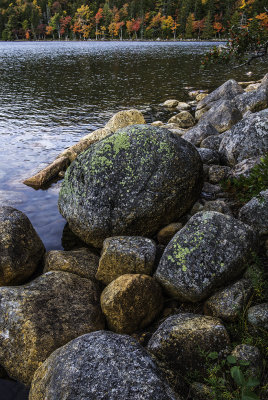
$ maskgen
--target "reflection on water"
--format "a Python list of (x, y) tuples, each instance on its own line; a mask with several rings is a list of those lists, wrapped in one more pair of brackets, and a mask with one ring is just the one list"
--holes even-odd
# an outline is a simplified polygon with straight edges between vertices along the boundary
[[(25, 186), (21, 182), (54, 159), (59, 152), (78, 141), (82, 136), (105, 124), (112, 114), (118, 110), (134, 107), (142, 108), (147, 105), (158, 104), (169, 98), (187, 100), (185, 86), (211, 89), (222, 83), (228, 78), (233, 77), (239, 80), (246, 79), (246, 69), (229, 71), (226, 67), (214, 67), (209, 71), (199, 71), (200, 55), (213, 45), (209, 43), (191, 43), (85, 42), (51, 42), (43, 43), (35, 42), (11, 43), (1, 42), (0, 47), (0, 140), (1, 145), (0, 162), (0, 203), (13, 205), (27, 214), (48, 249), (61, 248), (61, 235), (65, 222), (57, 211), (57, 200), (60, 183), (53, 184), (50, 189), (37, 191)], [(265, 64), (260, 63), (251, 68), (254, 72), (252, 79), (259, 78), (265, 73)]]

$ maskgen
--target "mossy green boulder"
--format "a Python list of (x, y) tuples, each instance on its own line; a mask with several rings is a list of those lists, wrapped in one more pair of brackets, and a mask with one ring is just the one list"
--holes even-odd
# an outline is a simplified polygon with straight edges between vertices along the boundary
[(101, 247), (105, 238), (113, 236), (127, 235), (140, 236), (150, 236), (157, 232), (160, 228), (176, 220), (192, 206), (199, 196), (202, 186), (202, 163), (199, 155), (194, 146), (165, 129), (143, 125), (134, 125), (122, 129), (93, 145), (73, 162), (68, 169), (59, 195), (59, 208), (61, 213), (67, 220), (73, 232), (85, 242), (96, 247)]

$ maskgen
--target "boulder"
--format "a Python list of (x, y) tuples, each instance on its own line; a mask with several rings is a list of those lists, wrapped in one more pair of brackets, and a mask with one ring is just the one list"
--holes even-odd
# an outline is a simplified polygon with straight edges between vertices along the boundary
[(246, 372), (247, 376), (252, 376), (255, 378), (260, 377), (262, 369), (262, 356), (259, 350), (256, 346), (253, 346), (245, 344), (241, 344), (237, 346), (234, 349), (231, 354), (236, 359), (238, 363), (240, 362), (244, 362), (249, 363), (249, 367), (248, 365), (247, 368)]
[(250, 307), (248, 311), (248, 322), (254, 326), (264, 329), (268, 330), (268, 303), (263, 303)]
[(209, 95), (206, 93), (199, 93), (196, 97), (196, 101), (199, 102), (207, 97)]
[(245, 268), (252, 252), (256, 244), (256, 238), (250, 227), (231, 217), (217, 212), (210, 211), (195, 214), (188, 222), (173, 238), (166, 248), (155, 274), (156, 278), (170, 296), (182, 301), (199, 302), (215, 292), (219, 287), (229, 282), (239, 276)]
[(109, 329), (118, 333), (132, 333), (149, 325), (161, 311), (163, 304), (161, 289), (157, 282), (152, 278), (150, 276), (138, 274), (126, 274), (121, 276), (109, 284), (104, 290), (101, 295), (101, 304), (102, 310), (107, 320)]
[(68, 251), (53, 250), (46, 253), (45, 258), (45, 262), (44, 273), (50, 271), (61, 271), (73, 273), (78, 275), (83, 278), (94, 280), (98, 267), (99, 261), (99, 257), (94, 254), (86, 248), (81, 248), (76, 250)]
[(168, 123), (176, 123), (181, 128), (190, 128), (194, 126), (195, 124), (195, 120), (191, 114), (187, 111), (181, 111), (181, 112), (172, 117), (168, 120)]
[(86, 333), (104, 328), (104, 321), (99, 304), (99, 294), (94, 283), (88, 280), (66, 272), (52, 271), (43, 275), (26, 285), (18, 287), (6, 287), (0, 288), (0, 361), (10, 377), (23, 383), (29, 385), (36, 370), (53, 351), (76, 337)]
[(150, 124), (153, 126), (160, 127), (164, 125), (164, 123), (163, 122), (159, 120), (160, 121), (155, 121)]
[(261, 85), (260, 86), (257, 90), (244, 93), (238, 96), (234, 99), (234, 102), (236, 106), (242, 114), (244, 114), (248, 111), (255, 112), (260, 111), (268, 107), (268, 88)]
[(226, 179), (227, 179), (231, 172), (231, 168), (227, 166), (213, 165), (209, 167), (208, 175), (209, 177), (209, 182), (213, 184), (218, 183), (223, 180)]
[(176, 107), (177, 110), (180, 111), (190, 110), (191, 108), (191, 107), (188, 103), (182, 102), (178, 102), (177, 106)]
[(45, 252), (44, 245), (36, 232), (27, 216), (15, 208), (4, 206), (0, 208), (0, 286), (22, 284), (35, 272)]
[(268, 188), (267, 190), (260, 192), (259, 196), (253, 198), (239, 210), (239, 219), (245, 223), (251, 226), (258, 231), (260, 235), (268, 235)]
[(197, 110), (195, 112), (195, 118), (198, 122), (202, 116), (208, 111), (206, 108), (201, 108), (203, 109)]
[(33, 380), (30, 392), (29, 400), (57, 400), (61, 399), (70, 400), (92, 399), (97, 400), (107, 399), (112, 400), (132, 400), (136, 399), (145, 400), (180, 400), (163, 379), (161, 374), (156, 365), (142, 346), (131, 337), (124, 335), (118, 335), (111, 332), (100, 331), (81, 336), (55, 351), (42, 365), (37, 371)]
[(212, 92), (198, 103), (197, 108), (197, 110), (204, 108), (209, 109), (213, 106), (216, 101), (223, 100), (231, 100), (238, 95), (244, 92), (242, 88), (235, 80), (231, 79), (227, 81), (222, 85)]
[(202, 122), (204, 123), (199, 123), (191, 129), (188, 130), (184, 133), (183, 138), (191, 143), (196, 146), (199, 146), (202, 141), (206, 138), (213, 135), (218, 135), (218, 132), (210, 122)]
[(99, 264), (98, 269), (96, 274), (96, 278), (106, 285), (108, 284), (120, 276), (126, 274), (142, 274), (151, 275), (153, 268), (156, 252), (156, 245), (152, 240), (142, 237), (122, 236), (120, 237), (114, 237), (105, 239)]
[(227, 131), (229, 129), (239, 121), (241, 120), (242, 116), (241, 112), (237, 108), (232, 101), (226, 100), (222, 100), (217, 102), (214, 106), (210, 108), (210, 110), (200, 117), (199, 121), (203, 123), (209, 123), (220, 133)]
[(231, 172), (231, 176), (234, 178), (238, 178), (242, 176), (246, 177), (250, 177), (249, 176), (254, 166), (255, 167), (258, 163), (259, 165), (260, 161), (261, 157), (252, 157), (254, 158), (249, 158), (242, 161), (234, 166)]
[(167, 318), (159, 327), (149, 340), (147, 348), (150, 353), (162, 362), (166, 363), (171, 370), (177, 370), (184, 374), (194, 370), (204, 370), (204, 360), (206, 355), (211, 352), (219, 352), (226, 349), (230, 343), (228, 334), (225, 328), (218, 319), (201, 315), (189, 313), (182, 313)]
[(168, 99), (170, 100), (166, 100), (163, 104), (164, 107), (170, 108), (174, 108), (178, 105), (179, 101), (174, 99)]
[(150, 237), (162, 227), (179, 218), (189, 209), (199, 196), (202, 185), (202, 163), (198, 153), (194, 146), (165, 129), (143, 125), (136, 125), (123, 129), (92, 146), (75, 160), (66, 172), (59, 196), (59, 209), (68, 222), (72, 231), (85, 242), (97, 247), (102, 247), (103, 240), (108, 237), (126, 235)]
[(232, 216), (232, 212), (230, 208), (226, 203), (225, 201), (221, 200), (216, 200), (212, 201), (206, 201), (203, 207), (202, 211), (214, 211), (218, 212)]
[(206, 148), (199, 148), (198, 151), (199, 154), (203, 163), (206, 164), (216, 164), (216, 165), (220, 164), (220, 159), (219, 154), (217, 151)]
[(200, 144), (200, 148), (208, 148), (215, 151), (218, 151), (222, 140), (223, 139), (223, 135), (213, 135), (204, 139)]
[(207, 300), (204, 306), (205, 314), (220, 318), (225, 321), (235, 321), (239, 316), (243, 310), (249, 299), (252, 293), (253, 289), (252, 285), (248, 279), (242, 279), (235, 283), (214, 294), (214, 295)]
[(146, 123), (142, 113), (140, 111), (134, 109), (128, 110), (120, 111), (113, 116), (104, 127), (114, 133), (118, 130), (131, 125), (141, 124), (145, 124)]
[(179, 222), (175, 222), (168, 225), (160, 230), (157, 235), (157, 239), (160, 244), (167, 245), (172, 238), (183, 226), (183, 224)]
[(260, 82), (258, 83), (252, 83), (248, 85), (247, 86), (244, 90), (246, 91), (244, 92), (249, 92), (254, 91), (258, 89), (260, 87), (261, 83)]
[(234, 127), (227, 132), (224, 133), (219, 149), (224, 162), (231, 166), (233, 166), (242, 161), (249, 158), (263, 156), (268, 150), (268, 109), (252, 114), (238, 122)]

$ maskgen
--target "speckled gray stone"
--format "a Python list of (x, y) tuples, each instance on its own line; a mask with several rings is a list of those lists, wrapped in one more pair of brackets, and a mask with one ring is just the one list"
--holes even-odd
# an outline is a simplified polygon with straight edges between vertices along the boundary
[(29, 400), (57, 400), (61, 399), (70, 400), (179, 400), (162, 377), (158, 369), (147, 352), (131, 337), (103, 331), (84, 335), (70, 342), (53, 353), (36, 372), (32, 383)]
[(268, 329), (268, 303), (262, 303), (249, 308), (248, 313), (248, 322), (257, 327)]
[(219, 153), (216, 151), (211, 149), (205, 148), (199, 148), (198, 151), (202, 161), (204, 164), (208, 164), (208, 165), (212, 164), (216, 164), (216, 165), (220, 164), (220, 160)]
[(268, 189), (259, 193), (259, 197), (254, 197), (246, 204), (241, 208), (239, 214), (239, 218), (245, 223), (251, 226), (258, 231), (260, 235), (268, 235)]
[(206, 138), (213, 135), (218, 135), (218, 132), (210, 122), (201, 122), (194, 126), (193, 128), (189, 129), (183, 134), (183, 138), (196, 146), (200, 145), (201, 142)]
[(212, 294), (221, 286), (227, 283), (239, 276), (246, 267), (252, 251), (256, 245), (256, 238), (254, 233), (251, 228), (232, 217), (217, 212), (209, 211), (195, 214), (188, 222), (173, 238), (166, 248), (155, 274), (156, 279), (161, 283), (167, 293), (178, 300), (195, 302), (200, 301)]
[(177, 369), (184, 373), (189, 372), (189, 370), (201, 369), (204, 364), (204, 355), (214, 351), (219, 352), (226, 349), (230, 343), (229, 337), (225, 328), (218, 319), (201, 315), (189, 313), (184, 313), (171, 316), (164, 321), (153, 335), (149, 341), (147, 348), (150, 352), (161, 361), (166, 363), (172, 369)]
[(220, 133), (224, 132), (231, 128), (235, 124), (243, 117), (241, 113), (232, 101), (226, 100), (220, 100), (204, 114), (200, 117), (200, 123), (209, 123)]
[(235, 357), (237, 361), (249, 362), (250, 365), (247, 368), (246, 372), (248, 376), (250, 375), (256, 377), (260, 376), (262, 368), (262, 356), (258, 348), (255, 346), (247, 345), (245, 344), (241, 344), (237, 346), (234, 349), (231, 354)]
[(20, 284), (26, 281), (35, 271), (44, 254), (45, 250), (43, 243), (36, 232), (27, 216), (20, 211), (10, 207), (0, 207), (0, 286)]
[(150, 236), (157, 232), (159, 228), (175, 221), (189, 209), (199, 196), (202, 185), (202, 163), (199, 155), (194, 146), (165, 129), (144, 125), (134, 125), (118, 131), (114, 134), (93, 145), (73, 162), (66, 172), (59, 197), (59, 208), (62, 214), (67, 220), (74, 233), (84, 241), (97, 247), (101, 247), (105, 238), (115, 236)]
[(228, 165), (233, 166), (242, 161), (249, 158), (263, 156), (268, 150), (268, 109), (252, 114), (245, 118), (244, 118), (228, 131), (224, 133), (219, 149), (222, 158)]
[(244, 114), (248, 111), (255, 112), (265, 109), (268, 105), (268, 88), (264, 86), (266, 85), (261, 85), (258, 89), (253, 91), (247, 92), (237, 96), (234, 100), (236, 107), (240, 110), (242, 114)]

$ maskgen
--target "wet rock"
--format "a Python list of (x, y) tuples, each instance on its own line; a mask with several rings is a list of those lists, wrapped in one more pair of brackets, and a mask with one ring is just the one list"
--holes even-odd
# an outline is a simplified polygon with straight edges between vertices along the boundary
[(29, 400), (56, 400), (60, 399), (71, 400), (91, 399), (128, 400), (138, 399), (143, 400), (179, 400), (164, 380), (159, 370), (151, 358), (138, 342), (128, 336), (101, 331), (81, 336), (57, 350), (45, 361), (35, 374), (31, 388)]
[(181, 230), (176, 234), (168, 245), (161, 259), (155, 275), (156, 279), (161, 283), (168, 295), (182, 301), (199, 302), (215, 292), (219, 287), (229, 282), (239, 276), (245, 267), (256, 244), (256, 239), (254, 234), (250, 227), (231, 217), (217, 212), (209, 211), (211, 212), (202, 212), (195, 214)]
[(37, 268), (39, 263), (42, 259), (45, 249), (43, 244), (27, 216), (20, 211), (8, 206), (0, 207), (0, 286), (22, 284), (34, 273)]
[(191, 143), (196, 146), (199, 146), (202, 141), (206, 138), (213, 135), (218, 135), (218, 132), (213, 126), (210, 122), (202, 122), (204, 123), (199, 123), (191, 129), (188, 130), (184, 133), (183, 138)]
[(260, 163), (260, 157), (255, 157), (257, 158), (252, 158), (246, 159), (242, 161), (234, 166), (231, 172), (232, 177), (234, 178), (238, 178), (241, 176), (248, 177), (250, 174), (253, 168), (254, 167), (258, 164)]
[(200, 101), (204, 99), (209, 95), (206, 93), (199, 93), (196, 97), (196, 101), (200, 102)]
[(73, 273), (78, 275), (83, 278), (87, 278), (95, 281), (95, 277), (98, 267), (99, 257), (94, 254), (85, 248), (69, 251), (52, 250), (46, 253), (45, 258), (45, 262), (44, 273), (50, 271), (61, 271)]
[(142, 274), (151, 275), (153, 268), (156, 252), (156, 245), (152, 240), (142, 237), (126, 237), (117, 237), (107, 238), (104, 242), (101, 256), (96, 276), (96, 278), (106, 285), (108, 284), (120, 276), (126, 274)]
[(179, 111), (183, 111), (190, 110), (191, 108), (191, 107), (188, 103), (182, 102), (178, 102), (177, 106), (176, 107), (177, 110)]
[(148, 351), (161, 361), (166, 363), (171, 369), (178, 370), (183, 374), (192, 370), (204, 370), (204, 355), (214, 351), (219, 352), (226, 349), (230, 343), (228, 334), (225, 328), (218, 319), (201, 315), (188, 313), (183, 313), (172, 316), (166, 319), (152, 336), (147, 347)]
[(248, 313), (248, 322), (253, 325), (264, 329), (268, 329), (268, 303), (262, 303), (249, 308)]
[(131, 125), (141, 124), (145, 124), (146, 123), (142, 113), (140, 111), (133, 109), (129, 110), (127, 110), (121, 111), (115, 114), (108, 122), (104, 128), (108, 129), (113, 133), (120, 129), (124, 128)]
[(160, 127), (164, 125), (165, 124), (161, 121), (155, 121), (150, 124), (153, 126)]
[(205, 164), (214, 164), (218, 165), (220, 163), (220, 159), (219, 154), (217, 151), (206, 148), (199, 148), (198, 151), (202, 161)]
[(231, 79), (225, 82), (225, 83), (209, 94), (204, 99), (199, 102), (197, 106), (197, 110), (204, 108), (209, 109), (214, 105), (214, 103), (220, 100), (231, 100), (238, 95), (244, 92), (242, 88), (235, 80)]
[(225, 201), (221, 200), (216, 200), (214, 201), (206, 201), (203, 207), (203, 210), (201, 211), (214, 211), (218, 212), (232, 216), (232, 212), (230, 208), (226, 203)]
[(132, 333), (149, 325), (160, 312), (162, 308), (163, 304), (161, 289), (157, 282), (152, 278), (150, 276), (138, 274), (126, 274), (121, 276), (109, 284), (104, 290), (101, 295), (101, 304), (102, 310), (107, 320), (109, 329), (118, 333)]
[(230, 167), (217, 165), (211, 165), (209, 169), (209, 182), (213, 184), (218, 183), (223, 180), (228, 178), (229, 174), (230, 176), (231, 169)]
[(231, 129), (223, 135), (223, 139), (220, 145), (219, 151), (225, 163), (231, 166), (233, 166), (242, 161), (249, 158), (263, 156), (268, 150), (268, 109), (252, 114), (246, 118), (244, 118)]
[(262, 357), (260, 352), (258, 348), (255, 346), (248, 345), (244, 344), (239, 344), (241, 345), (236, 346), (232, 353), (231, 354), (235, 357), (238, 362), (248, 362), (250, 366), (247, 366), (247, 371), (246, 371), (248, 376), (252, 376), (256, 378), (260, 376), (262, 368)]
[(92, 146), (72, 163), (65, 175), (59, 198), (59, 208), (62, 214), (67, 220), (73, 232), (85, 242), (96, 247), (102, 247), (103, 240), (108, 237), (123, 235), (143, 236), (148, 237), (157, 232), (159, 228), (179, 219), (192, 205), (199, 196), (202, 185), (202, 163), (198, 153), (194, 146), (164, 129), (143, 125), (135, 125), (121, 130)]
[(239, 210), (239, 219), (245, 223), (251, 226), (258, 231), (260, 235), (268, 235), (268, 189), (265, 191), (260, 192), (259, 196), (253, 198)]
[(0, 361), (10, 377), (23, 383), (29, 385), (35, 371), (48, 356), (56, 349), (76, 337), (86, 333), (104, 328), (104, 322), (99, 305), (99, 294), (94, 283), (88, 280), (66, 272), (53, 271), (45, 274), (26, 285), (19, 287), (4, 287), (0, 289)]
[(170, 108), (174, 108), (178, 105), (179, 101), (174, 99), (168, 99), (170, 100), (166, 100), (163, 104), (164, 107)]
[(169, 242), (172, 238), (183, 226), (183, 224), (179, 222), (175, 222), (168, 225), (160, 230), (157, 235), (157, 239), (159, 243), (165, 245), (169, 243)]
[(206, 138), (200, 143), (200, 147), (203, 148), (208, 148), (215, 151), (218, 151), (223, 137), (222, 135), (213, 135)]
[(249, 280), (243, 279), (235, 283), (214, 294), (214, 295), (207, 300), (204, 306), (205, 314), (220, 318), (225, 321), (234, 321), (238, 318), (242, 311), (244, 307), (247, 303), (252, 293), (253, 288)]
[(227, 131), (229, 129), (239, 121), (241, 120), (242, 116), (241, 112), (238, 109), (234, 104), (234, 103), (228, 100), (223, 100), (218, 102), (212, 107), (204, 115), (200, 116), (202, 117), (198, 120), (203, 123), (211, 123), (216, 130), (220, 133)]
[(169, 119), (168, 123), (176, 123), (181, 128), (189, 128), (194, 126), (195, 125), (195, 121), (192, 115), (187, 111), (182, 111), (178, 114), (177, 114)]

